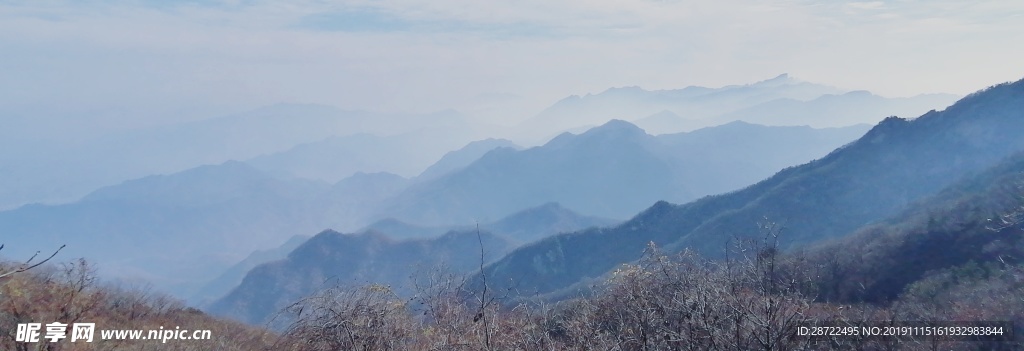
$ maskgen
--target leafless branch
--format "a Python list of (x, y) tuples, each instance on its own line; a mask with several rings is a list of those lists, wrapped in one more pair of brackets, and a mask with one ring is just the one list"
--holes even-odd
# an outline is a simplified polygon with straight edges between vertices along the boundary
[[(38, 251), (26, 261), (13, 270), (5, 273), (0, 273), (0, 278), (5, 278), (9, 276), (27, 271), (44, 264), (49, 261), (59, 253), (66, 245), (62, 245), (62, 246), (53, 252), (50, 256), (45, 259), (34, 264), (31, 262), (38, 256), (40, 252)], [(1, 251), (4, 245), (0, 245), (0, 249)]]

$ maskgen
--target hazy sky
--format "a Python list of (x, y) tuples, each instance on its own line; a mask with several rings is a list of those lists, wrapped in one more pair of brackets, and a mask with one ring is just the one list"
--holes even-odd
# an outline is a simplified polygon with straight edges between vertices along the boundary
[(717, 86), (747, 83), (787, 73), (799, 79), (851, 89), (865, 89), (890, 97), (934, 92), (967, 93), (992, 84), (1024, 77), (1024, 2), (918, 1), (763, 1), (523, 0), (511, 2), (470, 0), (230, 1), (150, 1), (0, 1), (0, 111), (32, 111), (121, 114), (141, 120), (167, 115), (187, 115), (191, 111), (231, 111), (281, 102), (305, 102), (382, 111), (424, 111), (464, 105), (477, 99), (516, 95), (541, 107), (570, 94), (596, 93), (614, 86), (639, 86), (649, 89), (679, 88), (689, 85)]

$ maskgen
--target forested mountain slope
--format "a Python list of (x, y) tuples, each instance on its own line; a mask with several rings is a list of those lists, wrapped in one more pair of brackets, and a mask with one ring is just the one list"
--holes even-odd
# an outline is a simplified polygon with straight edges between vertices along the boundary
[(739, 191), (705, 198), (681, 206), (660, 202), (621, 225), (552, 237), (518, 249), (485, 269), (489, 281), (505, 284), (526, 295), (550, 293), (603, 274), (622, 263), (636, 260), (650, 241), (674, 251), (691, 248), (713, 257), (720, 256), (727, 242), (734, 237), (757, 235), (757, 224), (766, 220), (783, 224), (787, 228), (784, 246), (794, 247), (844, 235), (862, 226), (895, 213), (918, 200), (935, 193), (964, 176), (990, 167), (1009, 155), (1024, 148), (1024, 87), (1024, 80), (996, 86), (966, 97), (944, 111), (933, 111), (913, 120), (887, 118), (857, 141), (835, 151), (822, 159), (784, 170), (768, 179)]
[(336, 285), (357, 286), (375, 284), (390, 286), (398, 291), (412, 292), (412, 278), (445, 269), (455, 273), (465, 273), (479, 267), (482, 258), (487, 263), (502, 256), (515, 246), (511, 242), (499, 236), (484, 232), (469, 231), (451, 232), (438, 238), (396, 241), (379, 232), (368, 232), (361, 234), (344, 234), (328, 230), (318, 234), (291, 252), (286, 259), (261, 265), (250, 271), (239, 286), (210, 306), (209, 312), (256, 324), (267, 322), (279, 311), (294, 302), (319, 290)]

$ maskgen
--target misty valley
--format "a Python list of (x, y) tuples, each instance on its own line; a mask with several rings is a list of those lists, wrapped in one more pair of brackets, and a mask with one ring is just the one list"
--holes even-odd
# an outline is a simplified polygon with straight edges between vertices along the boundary
[[(209, 118), (113, 131), (39, 149), (0, 150), (0, 350), (1012, 350), (1024, 347), (1024, 80), (993, 85), (965, 96), (934, 93), (894, 99), (783, 76), (746, 84), (659, 90), (625, 87), (561, 99), (510, 124), (479, 117), (495, 109), (446, 109), (430, 113), (370, 112), (316, 104), (280, 104)], [(209, 331), (210, 340), (151, 340), (111, 339), (25, 343), (28, 323), (92, 323), (104, 330), (188, 329)], [(872, 329), (904, 331), (889, 336), (867, 335)], [(66, 171), (40, 173), (57, 165)]]

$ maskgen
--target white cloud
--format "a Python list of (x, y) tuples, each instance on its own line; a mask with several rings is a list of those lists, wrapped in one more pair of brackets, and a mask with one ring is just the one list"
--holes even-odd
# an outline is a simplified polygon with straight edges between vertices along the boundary
[(881, 1), (868, 1), (864, 2), (850, 2), (843, 5), (844, 9), (849, 13), (852, 12), (856, 12), (864, 10), (881, 10), (886, 8), (885, 3)]
[[(0, 44), (6, 52), (0, 68), (9, 73), (0, 84), (0, 110), (24, 105), (135, 106), (137, 110), (169, 108), (186, 104), (244, 108), (284, 101), (313, 102), (379, 110), (437, 110), (484, 93), (512, 93), (532, 99), (538, 107), (570, 94), (598, 92), (613, 86), (638, 85), (648, 88), (672, 88), (695, 84), (714, 86), (749, 82), (787, 72), (803, 79), (897, 96), (942, 91), (962, 93), (1024, 74), (1016, 63), (1024, 61), (1024, 51), (1017, 42), (1024, 34), (1021, 4), (1002, 2), (964, 3), (948, 1), (829, 2), (821, 1), (700, 1), (584, 0), (496, 2), (465, 0), (357, 0), (342, 2), (318, 1), (196, 2), (171, 5), (133, 1), (96, 3), (63, 2), (0, 4)], [(331, 20), (348, 22), (331, 26)]]

